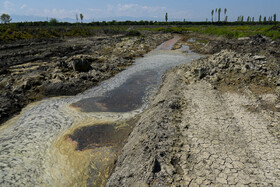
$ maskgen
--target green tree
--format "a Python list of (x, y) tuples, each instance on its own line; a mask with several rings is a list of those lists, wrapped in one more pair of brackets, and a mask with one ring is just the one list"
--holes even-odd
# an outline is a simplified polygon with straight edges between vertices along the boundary
[(1, 16), (1, 22), (5, 24), (11, 23), (9, 22), (12, 20), (9, 14), (7, 14), (3, 13)]
[(273, 16), (273, 21), (276, 22), (277, 21), (277, 17), (275, 13)]
[(216, 7), (215, 12), (215, 22), (217, 19), (217, 13), (218, 9)]
[(262, 16), (260, 14), (259, 18), (259, 22), (262, 22)]
[(228, 16), (225, 16), (225, 22), (227, 22), (228, 18)]
[(166, 11), (165, 18), (166, 23), (168, 20), (168, 13)]
[(263, 22), (266, 22), (267, 20), (266, 15), (263, 20)]
[(83, 21), (83, 17), (84, 17), (82, 13), (80, 14), (81, 24)]
[(221, 9), (220, 7), (218, 10), (218, 22), (220, 22)]
[(225, 22), (227, 22), (227, 15), (226, 17), (227, 12), (227, 8), (224, 9)]
[(250, 22), (251, 21), (251, 17), (249, 16), (248, 15), (247, 22)]
[(254, 22), (254, 17), (252, 17), (252, 22)]
[(211, 12), (212, 18), (212, 23), (213, 21), (214, 10), (213, 8)]
[(241, 16), (241, 22), (245, 21), (244, 20), (244, 16)]

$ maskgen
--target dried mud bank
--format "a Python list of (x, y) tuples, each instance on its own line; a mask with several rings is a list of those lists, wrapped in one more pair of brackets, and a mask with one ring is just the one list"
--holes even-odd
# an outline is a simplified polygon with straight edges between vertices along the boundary
[(46, 40), (22, 41), (9, 44), (3, 44), (0, 48), (0, 124), (6, 120), (12, 115), (18, 112), (29, 103), (46, 97), (53, 96), (74, 95), (83, 91), (115, 75), (133, 63), (134, 58), (141, 56), (155, 48), (160, 44), (170, 38), (171, 34), (152, 34), (148, 33), (143, 37), (105, 36), (85, 38)]
[(175, 68), (164, 75), (164, 79), (161, 89), (150, 106), (141, 116), (116, 162), (115, 170), (107, 182), (106, 186), (198, 186), (276, 186), (280, 184), (280, 161), (279, 157), (280, 151), (280, 65), (278, 59), (272, 56), (258, 56), (254, 54), (242, 54), (233, 51), (225, 50), (211, 56)]

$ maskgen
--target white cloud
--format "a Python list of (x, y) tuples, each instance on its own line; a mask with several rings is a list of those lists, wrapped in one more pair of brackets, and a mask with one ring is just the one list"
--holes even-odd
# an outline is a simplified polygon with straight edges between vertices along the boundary
[(89, 11), (90, 16), (97, 17), (95, 18), (110, 17), (126, 16), (133, 17), (147, 17), (162, 16), (162, 14), (164, 14), (167, 9), (166, 7), (158, 6), (153, 7), (138, 5), (140, 4), (119, 4), (115, 5), (108, 5), (107, 8), (103, 9), (88, 9)]
[(26, 6), (28, 5), (24, 4), (20, 7), (20, 9), (24, 9), (28, 7)]
[(118, 16), (153, 16), (157, 16), (165, 12), (167, 9), (166, 7), (156, 6), (154, 7), (144, 6), (137, 4), (119, 4), (115, 6), (110, 6), (108, 7), (108, 11)]
[(5, 1), (4, 4), (4, 9), (7, 10), (12, 10), (14, 5), (14, 4), (9, 1)]
[(67, 17), (72, 18), (74, 18), (76, 14), (80, 12), (79, 10), (71, 10), (59, 9), (53, 8), (55, 9), (44, 9), (42, 13), (40, 14), (41, 16), (50, 17), (58, 18), (62, 19)]

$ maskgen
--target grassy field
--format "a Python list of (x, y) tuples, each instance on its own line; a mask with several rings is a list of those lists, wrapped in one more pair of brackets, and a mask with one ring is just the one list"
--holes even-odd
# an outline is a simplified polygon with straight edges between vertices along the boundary
[[(0, 42), (14, 41), (19, 40), (32, 39), (53, 38), (76, 37), (81, 37), (92, 36), (102, 34), (127, 34), (131, 33), (130, 26), (126, 25), (93, 26), (83, 25), (82, 24), (76, 25), (39, 26), (28, 26), (6, 25), (0, 24)], [(251, 36), (258, 34), (269, 37), (275, 40), (280, 38), (280, 24), (276, 25), (239, 25), (229, 26), (205, 25), (197, 26), (193, 25), (183, 26), (149, 26), (145, 25), (141, 26), (133, 26), (133, 29), (141, 31), (163, 32), (174, 33), (182, 33), (191, 32), (209, 35), (226, 37), (227, 38), (235, 38)]]
[(162, 31), (163, 32), (180, 33), (187, 32), (191, 32), (209, 35), (226, 37), (227, 38), (233, 38), (246, 37), (256, 35), (258, 34), (272, 38), (274, 40), (280, 38), (280, 25), (272, 25), (274, 26), (268, 25), (242, 25), (238, 26), (191, 26), (183, 27), (185, 26), (177, 27), (169, 27), (147, 28), (143, 28), (139, 30), (148, 30), (156, 32)]
[(85, 26), (81, 25), (75, 26), (38, 26), (34, 27), (34, 26), (30, 27), (24, 26), (25, 27), (20, 27), (13, 25), (0, 25), (0, 42), (12, 41), (21, 40), (35, 39), (52, 38), (76, 37), (84, 37), (97, 35), (101, 33), (104, 34), (115, 34), (126, 33), (126, 32), (128, 28), (123, 26)]

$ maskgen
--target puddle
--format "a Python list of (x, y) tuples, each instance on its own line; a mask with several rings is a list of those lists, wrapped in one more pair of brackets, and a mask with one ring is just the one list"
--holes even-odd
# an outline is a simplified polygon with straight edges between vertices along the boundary
[(191, 38), (186, 41), (188, 42), (196, 42), (196, 39), (195, 38)]
[(195, 54), (195, 53), (191, 51), (189, 46), (185, 45), (182, 45), (182, 47), (180, 49), (182, 52), (190, 54)]
[(75, 103), (71, 104), (71, 107), (78, 108), (83, 112), (127, 112), (138, 109), (143, 104), (143, 100), (147, 91), (148, 87), (150, 87), (154, 84), (156, 84), (157, 72), (149, 70), (147, 70), (133, 75), (129, 78), (119, 87), (106, 93), (103, 97), (94, 97), (81, 100)]
[(71, 140), (76, 142), (77, 144), (76, 148), (74, 149), (81, 151), (88, 149), (93, 149), (98, 147), (109, 146), (116, 146), (120, 145), (122, 141), (126, 138), (131, 131), (130, 127), (126, 126), (119, 128), (114, 126), (116, 125), (108, 124), (100, 124), (98, 125), (88, 126), (80, 128), (74, 131), (74, 133), (68, 136)]

